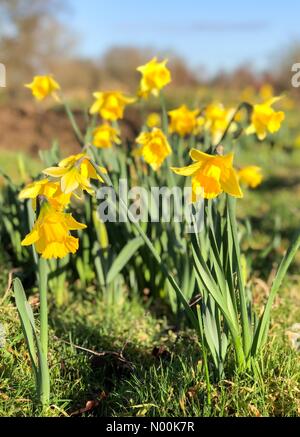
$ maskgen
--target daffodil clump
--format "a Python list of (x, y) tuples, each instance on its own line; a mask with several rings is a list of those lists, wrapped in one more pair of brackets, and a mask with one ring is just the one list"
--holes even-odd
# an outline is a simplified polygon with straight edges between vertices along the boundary
[[(273, 107), (281, 98), (273, 96), (273, 89), (266, 87), (260, 93), (263, 102), (245, 101), (235, 108), (216, 101), (201, 107), (197, 104), (182, 104), (168, 111), (164, 99), (164, 89), (171, 81), (171, 73), (167, 66), (168, 61), (155, 58), (137, 68), (141, 79), (135, 97), (120, 90), (102, 90), (93, 93), (94, 101), (89, 108), (90, 122), (85, 132), (81, 132), (72, 113), (60, 93), (60, 86), (52, 76), (37, 76), (27, 86), (38, 101), (51, 97), (63, 103), (81, 149), (78, 153), (59, 160), (56, 156), (42, 172), (42, 177), (26, 185), (19, 194), (19, 200), (29, 199), (33, 207), (29, 209), (31, 229), (22, 241), (22, 246), (34, 246), (41, 300), (41, 339), (37, 344), (39, 360), (32, 359), (41, 403), (49, 403), (49, 375), (47, 371), (47, 274), (49, 266), (59, 265), (59, 261), (51, 262), (75, 254), (78, 274), (84, 285), (90, 257), (97, 273), (89, 277), (98, 282), (100, 290), (110, 291), (114, 278), (121, 276), (121, 269), (127, 267), (132, 287), (141, 278), (170, 290), (170, 305), (179, 315), (183, 308), (192, 325), (199, 334), (205, 369), (209, 368), (206, 354), (207, 350), (220, 378), (224, 377), (226, 353), (229, 344), (234, 348), (238, 370), (246, 370), (263, 345), (269, 322), (269, 312), (282, 277), (281, 270), (278, 280), (274, 280), (265, 312), (255, 326), (252, 320), (257, 320), (245, 289), (234, 203), (245, 195), (241, 187), (257, 188), (263, 181), (263, 170), (254, 164), (236, 168), (234, 149), (240, 136), (254, 134), (262, 141), (268, 134), (278, 132), (285, 117), (284, 111), (276, 111)], [(116, 187), (125, 173), (130, 184), (142, 181), (145, 189), (151, 189), (154, 183), (171, 189), (190, 185), (192, 193), (190, 202), (199, 203), (204, 200), (204, 235), (182, 237), (182, 226), (174, 226), (171, 219), (167, 227), (163, 220), (155, 226), (140, 226), (125, 203), (121, 201)], [(87, 194), (95, 198), (97, 184), (105, 184), (113, 191), (129, 222), (122, 231), (120, 226), (103, 223), (97, 215), (94, 201), (86, 202), (79, 222), (70, 211), (73, 201), (84, 201)], [(150, 97), (160, 97), (161, 112), (151, 112), (134, 138), (125, 144), (120, 122), (124, 117), (128, 106), (138, 102), (143, 108)], [(95, 226), (94, 238), (84, 232), (84, 256), (80, 259), (79, 238), (72, 233), (84, 231), (88, 225)], [(31, 326), (22, 300), (25, 294), (16, 290), (16, 301), (25, 327)], [(130, 265), (130, 257), (141, 249), (139, 261)], [(196, 293), (202, 297), (194, 306), (191, 300)], [(287, 264), (296, 249), (296, 244), (288, 254)], [(108, 244), (111, 233), (117, 244)], [(126, 274), (122, 283), (127, 289)], [(247, 90), (248, 96), (253, 97), (252, 90)], [(103, 253), (103, 247), (112, 253)], [(128, 241), (126, 246), (122, 246), (124, 239)], [(173, 173), (190, 179), (176, 177)], [(198, 208), (189, 204), (194, 211)], [(112, 226), (108, 233), (106, 227)]]
[[(225, 135), (240, 131), (239, 123), (245, 120), (241, 112), (243, 104), (236, 110), (231, 107), (225, 107), (221, 102), (213, 102), (202, 108), (198, 107), (192, 109), (184, 104), (167, 112), (169, 123), (166, 129), (160, 113), (150, 113), (145, 123), (145, 127), (135, 140), (136, 146), (133, 156), (142, 158), (155, 173), (161, 171), (163, 164), (167, 162), (170, 170), (179, 175), (191, 177), (192, 201), (196, 202), (199, 196), (208, 199), (214, 199), (224, 192), (240, 199), (243, 195), (240, 184), (253, 188), (262, 183), (263, 177), (261, 168), (252, 164), (237, 171), (233, 164), (234, 154), (231, 150), (223, 156), (223, 148), (217, 147)], [(42, 206), (37, 223), (49, 223), (48, 214), (63, 222), (64, 209), (69, 208), (72, 198), (81, 198), (83, 192), (93, 195), (92, 181), (104, 182), (101, 176), (106, 174), (106, 169), (95, 164), (88, 153), (83, 152), (63, 159), (56, 166), (43, 169), (45, 178), (34, 182), (25, 187), (20, 194), (20, 199), (31, 199), (35, 210), (39, 199)], [(91, 132), (91, 146), (97, 149), (110, 149), (116, 146), (123, 147), (118, 121), (123, 118), (126, 107), (133, 104), (140, 99), (148, 99), (151, 95), (157, 98), (171, 81), (171, 73), (167, 66), (168, 61), (154, 58), (145, 64), (138, 67), (137, 71), (141, 74), (139, 87), (136, 98), (118, 90), (93, 92), (94, 102), (90, 108), (90, 115), (101, 118), (101, 124), (94, 126)], [(279, 101), (281, 97), (273, 97), (273, 88), (264, 84), (260, 92), (263, 103), (245, 104), (249, 112), (248, 125), (243, 127), (246, 134), (255, 133), (260, 140), (264, 140), (268, 133), (274, 133), (280, 128), (285, 116), (283, 111), (275, 111), (272, 106)], [(32, 83), (26, 85), (36, 99), (41, 100), (49, 96), (56, 98), (61, 87), (52, 76), (35, 76)], [(66, 238), (72, 228), (58, 225), (57, 239), (62, 245), (65, 240), (65, 250), (41, 250), (42, 244), (37, 244), (32, 235), (23, 240), (22, 245), (32, 242), (43, 257), (61, 257), (79, 246), (67, 244), (69, 238), (61, 239), (63, 227)], [(178, 151), (181, 155), (184, 150), (176, 150), (181, 147), (186, 148), (185, 140), (189, 137), (197, 138), (209, 134), (212, 147), (208, 150), (199, 150), (200, 144), (195, 143), (189, 154), (193, 162), (189, 165), (180, 167), (176, 166)], [(178, 135), (182, 142), (173, 146), (173, 134)], [(244, 96), (253, 99), (254, 93), (250, 88)], [(51, 226), (52, 234), (55, 228)]]
[[(73, 155), (59, 162), (58, 166), (45, 169), (43, 173), (53, 179), (46, 178), (36, 181), (27, 185), (19, 194), (19, 199), (32, 199), (34, 210), (39, 202), (40, 208), (40, 212), (31, 232), (27, 235), (21, 243), (24, 246), (34, 245), (36, 250), (44, 259), (63, 258), (69, 253), (74, 253), (78, 250), (79, 244), (79, 240), (71, 235), (69, 231), (74, 231), (87, 228), (85, 224), (77, 222), (70, 213), (65, 213), (64, 210), (69, 206), (72, 196), (77, 197), (81, 197), (83, 190), (93, 195), (94, 191), (91, 184), (92, 179), (103, 182), (88, 156), (83, 154)], [(107, 173), (104, 168), (99, 167), (99, 173)]]

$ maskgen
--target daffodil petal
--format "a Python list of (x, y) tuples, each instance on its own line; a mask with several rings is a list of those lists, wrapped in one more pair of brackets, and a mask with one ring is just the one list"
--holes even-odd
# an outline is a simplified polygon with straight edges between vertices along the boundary
[(30, 184), (30, 185), (24, 188), (19, 194), (19, 199), (21, 200), (26, 199), (30, 199), (35, 198), (38, 196), (41, 189), (41, 186), (40, 186), (36, 184)]
[(54, 167), (50, 167), (44, 170), (43, 169), (43, 173), (47, 175), (55, 178), (59, 178), (65, 175), (68, 171), (66, 168)]
[(79, 186), (78, 177), (77, 179), (78, 172), (76, 168), (73, 168), (73, 169), (69, 171), (62, 177), (61, 182), (61, 190), (66, 194), (70, 193), (75, 190)]
[(203, 162), (207, 161), (207, 160), (212, 158), (212, 155), (210, 155), (194, 148), (192, 148), (189, 154), (192, 160), (195, 161), (199, 162)]
[(81, 223), (80, 223), (73, 218), (70, 214), (68, 214), (65, 219), (66, 224), (70, 230), (75, 230), (84, 229), (88, 227), (85, 224)]
[(171, 170), (175, 173), (179, 175), (186, 176), (190, 176), (192, 175), (199, 170), (202, 164), (198, 162), (195, 163), (188, 166), (179, 168), (175, 167), (171, 167)]
[(21, 243), (22, 246), (28, 246), (34, 244), (39, 238), (39, 234), (37, 230), (32, 230), (23, 240)]
[(222, 172), (220, 179), (220, 183), (223, 190), (225, 192), (230, 195), (234, 197), (242, 198), (243, 194), (239, 184), (238, 177), (236, 172), (233, 168), (229, 168), (231, 169), (228, 169), (228, 174), (226, 171), (226, 178)]

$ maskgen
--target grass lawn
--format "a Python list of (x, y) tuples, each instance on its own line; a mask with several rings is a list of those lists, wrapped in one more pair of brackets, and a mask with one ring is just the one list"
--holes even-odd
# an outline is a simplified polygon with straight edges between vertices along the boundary
[[(32, 399), (34, 387), (29, 358), (11, 291), (6, 293), (9, 271), (14, 267), (3, 252), (0, 256), (1, 267), (0, 280), (0, 323), (6, 334), (0, 334), (0, 416), (62, 415), (125, 416), (300, 416), (300, 366), (299, 353), (292, 349), (287, 333), (289, 327), (300, 320), (300, 260), (299, 253), (275, 302), (269, 341), (261, 359), (261, 369), (252, 374), (233, 374), (229, 358), (225, 381), (215, 383), (211, 373), (212, 391), (208, 392), (206, 384), (202, 377), (202, 360), (196, 337), (188, 328), (175, 332), (173, 328), (174, 321), (156, 309), (161, 307), (158, 302), (145, 302), (126, 299), (113, 307), (106, 304), (95, 288), (80, 289), (76, 283), (69, 286), (70, 290), (69, 304), (57, 310), (50, 302), (50, 360), (52, 388), (51, 407), (46, 411), (34, 410)], [(247, 193), (239, 203), (239, 214), (244, 230), (243, 244), (248, 266), (248, 282), (251, 287), (259, 311), (267, 296), (272, 267), (276, 266), (294, 231), (299, 226), (300, 212), (300, 179), (299, 175), (300, 151), (290, 154), (277, 150), (272, 152), (266, 148), (262, 148), (259, 154), (246, 150), (239, 152), (239, 162), (255, 163), (263, 167), (266, 179), (259, 189)], [(14, 178), (17, 174), (14, 154), (0, 152), (0, 167), (4, 162), (6, 171)], [(33, 309), (37, 311), (36, 288), (29, 292)], [(34, 161), (29, 161), (30, 171), (38, 171), (39, 165)]]

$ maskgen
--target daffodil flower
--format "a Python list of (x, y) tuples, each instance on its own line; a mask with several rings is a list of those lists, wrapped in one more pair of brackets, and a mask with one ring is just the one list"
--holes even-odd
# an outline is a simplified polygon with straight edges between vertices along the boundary
[(93, 130), (93, 139), (92, 143), (95, 147), (100, 148), (111, 148), (114, 143), (116, 144), (120, 144), (121, 142), (118, 130), (114, 128), (108, 124), (104, 124), (100, 126)]
[(158, 128), (154, 128), (151, 132), (142, 132), (135, 141), (142, 146), (135, 153), (135, 155), (143, 157), (145, 161), (151, 166), (154, 171), (158, 170), (161, 166), (164, 161), (172, 152), (171, 148), (164, 133)]
[[(206, 107), (205, 112), (205, 121), (204, 128), (210, 132), (212, 136), (212, 143), (217, 144), (220, 140), (227, 127), (230, 120), (233, 115), (235, 110), (232, 108), (226, 108), (220, 103), (212, 103)], [(236, 128), (236, 124), (232, 123), (230, 130), (232, 133)]]
[(277, 132), (280, 129), (282, 121), (285, 119), (285, 115), (283, 111), (275, 111), (271, 106), (283, 97), (274, 97), (261, 104), (254, 105), (251, 117), (251, 122), (250, 126), (246, 130), (246, 134), (251, 134), (255, 133), (260, 140), (264, 140), (266, 137), (268, 132), (273, 133)]
[(244, 184), (250, 187), (251, 188), (255, 188), (262, 183), (263, 177), (261, 168), (257, 166), (247, 166), (241, 169), (240, 169), (238, 173), (239, 181)]
[(135, 98), (131, 98), (126, 96), (121, 92), (117, 91), (108, 91), (106, 92), (95, 92), (93, 95), (96, 100), (89, 110), (91, 114), (99, 113), (102, 118), (106, 120), (115, 121), (119, 119), (123, 118), (124, 110), (127, 104), (131, 104), (135, 102)]
[(25, 87), (31, 89), (33, 95), (36, 99), (40, 101), (44, 99), (48, 96), (51, 95), (55, 98), (57, 99), (56, 92), (56, 91), (60, 89), (60, 87), (58, 83), (54, 80), (52, 76), (48, 75), (44, 75), (46, 76), (36, 76), (34, 77), (32, 82), (28, 84), (25, 85)]
[(146, 121), (146, 125), (150, 128), (158, 127), (158, 129), (161, 125), (161, 116), (157, 113), (154, 112), (149, 114)]
[(58, 210), (62, 210), (70, 203), (71, 193), (66, 194), (61, 191), (60, 182), (49, 181), (49, 179), (41, 179), (43, 180), (36, 181), (29, 184), (19, 193), (19, 199), (32, 199), (33, 203), (33, 209), (36, 210), (36, 199), (40, 196), (45, 197), (53, 207)]
[(198, 124), (197, 119), (197, 115), (198, 117), (200, 111), (197, 109), (192, 111), (188, 109), (186, 105), (182, 105), (178, 108), (168, 112), (171, 120), (169, 127), (170, 133), (177, 133), (182, 137), (186, 135), (194, 133), (195, 130)]
[(273, 96), (274, 90), (271, 84), (266, 83), (262, 85), (259, 91), (259, 94), (262, 100), (265, 101), (266, 101), (272, 98)]
[(156, 57), (150, 61), (146, 64), (138, 67), (137, 69), (142, 75), (138, 95), (143, 98), (148, 98), (150, 94), (151, 94), (157, 97), (161, 89), (171, 82), (171, 74), (169, 70), (166, 66), (168, 61), (167, 59), (161, 62), (158, 62)]
[(79, 240), (71, 235), (69, 231), (74, 230), (85, 229), (86, 225), (78, 222), (73, 218), (71, 214), (67, 214), (60, 211), (56, 211), (51, 205), (45, 202), (43, 204), (38, 218), (34, 225), (32, 230), (21, 243), (24, 246), (34, 245), (36, 250), (44, 259), (61, 258), (65, 257), (69, 253), (74, 253), (78, 250), (79, 244)]
[(234, 197), (243, 197), (242, 191), (241, 191), (236, 171), (233, 167), (233, 153), (230, 153), (224, 156), (216, 155), (210, 155), (195, 149), (191, 149), (190, 156), (194, 163), (186, 167), (178, 168), (173, 167), (170, 169), (179, 175), (192, 176), (192, 203), (198, 200), (199, 196), (208, 199), (214, 198), (224, 192)]
[[(94, 179), (103, 182), (103, 180), (97, 173), (95, 168), (91, 162), (90, 157), (85, 154), (78, 154), (76, 155), (72, 155), (62, 160), (58, 165), (58, 167), (51, 167), (43, 170), (43, 173), (54, 178), (59, 178), (60, 180), (61, 191), (66, 194), (73, 192), (78, 189), (85, 191), (92, 195), (93, 191), (90, 183), (90, 179)], [(99, 167), (100, 172), (106, 174), (107, 172), (105, 168)]]

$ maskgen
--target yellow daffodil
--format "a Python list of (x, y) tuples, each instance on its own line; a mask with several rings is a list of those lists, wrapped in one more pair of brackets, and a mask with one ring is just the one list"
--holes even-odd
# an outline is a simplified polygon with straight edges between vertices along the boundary
[(205, 118), (202, 116), (198, 116), (196, 122), (195, 135), (200, 133), (203, 129), (205, 126)]
[(259, 94), (262, 100), (265, 101), (271, 99), (273, 96), (274, 91), (272, 85), (267, 83), (266, 83), (262, 85), (259, 91)]
[(161, 116), (157, 113), (150, 113), (147, 118), (146, 123), (146, 124), (149, 128), (160, 127), (161, 127)]
[(108, 124), (104, 124), (94, 129), (93, 134), (93, 140), (92, 144), (98, 148), (110, 148), (115, 142), (115, 144), (119, 144), (122, 142), (120, 141), (118, 129), (114, 128)]
[(171, 74), (169, 70), (166, 66), (168, 61), (167, 59), (161, 62), (158, 62), (156, 57), (150, 61), (146, 64), (138, 67), (137, 69), (142, 75), (138, 95), (143, 98), (148, 98), (150, 94), (152, 94), (157, 97), (161, 89), (171, 82)]
[[(103, 182), (102, 178), (97, 173), (91, 161), (90, 157), (85, 154), (77, 154), (64, 159), (58, 165), (58, 167), (51, 167), (44, 170), (43, 173), (54, 178), (60, 178), (60, 186), (63, 193), (67, 194), (79, 189), (84, 190), (91, 194), (94, 193), (90, 183), (90, 179), (94, 179)], [(105, 168), (99, 167), (100, 173), (106, 174), (107, 172)]]
[(135, 154), (139, 156), (143, 156), (144, 159), (152, 168), (155, 171), (159, 169), (164, 161), (172, 152), (172, 150), (164, 133), (158, 128), (154, 128), (151, 132), (142, 132), (135, 141), (142, 146), (140, 148)]
[(263, 103), (254, 105), (251, 117), (251, 122), (250, 126), (246, 130), (247, 135), (255, 133), (260, 140), (264, 140), (268, 132), (273, 133), (277, 132), (280, 129), (282, 121), (285, 119), (285, 115), (283, 111), (275, 111), (271, 106), (282, 98), (280, 97), (275, 97)]
[[(231, 109), (227, 109), (220, 103), (212, 103), (206, 107), (205, 114), (205, 129), (209, 130), (212, 136), (212, 140), (214, 144), (218, 143), (222, 136), (230, 120), (234, 113), (234, 109), (230, 108)], [(237, 124), (233, 123), (230, 128), (231, 133), (236, 129), (236, 125)]]
[(174, 110), (168, 112), (171, 120), (169, 129), (171, 133), (177, 133), (181, 136), (183, 136), (194, 133), (197, 126), (197, 117), (200, 111), (198, 110), (189, 110), (186, 105), (181, 105), (180, 107)]
[(63, 258), (69, 253), (75, 253), (78, 249), (79, 244), (78, 239), (70, 235), (70, 231), (73, 230), (85, 229), (86, 225), (78, 222), (73, 218), (71, 214), (67, 214), (60, 211), (57, 211), (48, 204), (44, 203), (41, 208), (40, 214), (31, 231), (21, 243), (24, 246), (28, 246), (34, 244), (37, 252), (43, 256), (41, 257), (46, 259), (57, 258)]
[(255, 88), (252, 86), (248, 86), (242, 91), (241, 96), (241, 100), (244, 102), (252, 103), (255, 100), (256, 92)]
[(106, 120), (115, 121), (119, 119), (123, 118), (124, 110), (126, 105), (136, 102), (134, 98), (126, 97), (122, 92), (116, 91), (108, 91), (106, 92), (95, 92), (93, 95), (96, 100), (90, 109), (91, 114), (99, 113), (102, 118)]
[(203, 197), (207, 199), (211, 199), (216, 197), (223, 192), (224, 192), (234, 197), (242, 197), (243, 195), (239, 185), (239, 183), (236, 171), (233, 167), (233, 153), (224, 156), (216, 155), (210, 155), (195, 149), (191, 149), (190, 156), (194, 163), (186, 167), (178, 168), (170, 168), (177, 174), (185, 176), (192, 176), (192, 201), (195, 202), (199, 197)]
[(261, 168), (257, 166), (247, 166), (238, 171), (239, 182), (243, 183), (251, 188), (255, 188), (262, 183), (263, 177)]
[(33, 208), (36, 209), (36, 200), (38, 196), (42, 196), (46, 198), (54, 209), (61, 210), (65, 207), (70, 203), (71, 193), (66, 194), (61, 191), (60, 183), (58, 182), (49, 181), (48, 179), (41, 179), (43, 180), (36, 181), (29, 184), (20, 192), (19, 197), (21, 200), (26, 199), (32, 199), (33, 203)]
[(46, 98), (47, 96), (51, 95), (56, 98), (57, 98), (55, 92), (60, 89), (60, 87), (58, 83), (49, 75), (45, 76), (36, 76), (34, 77), (32, 82), (24, 86), (30, 89), (31, 89), (33, 96), (38, 100), (42, 100)]

